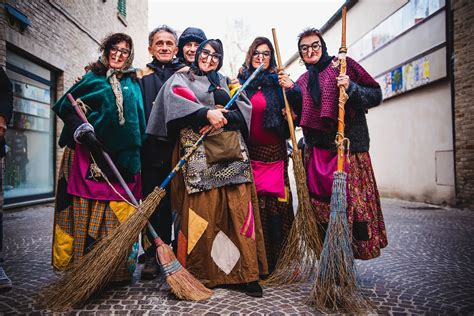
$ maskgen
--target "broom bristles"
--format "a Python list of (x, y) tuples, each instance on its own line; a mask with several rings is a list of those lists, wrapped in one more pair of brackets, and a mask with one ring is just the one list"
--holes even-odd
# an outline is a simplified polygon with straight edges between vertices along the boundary
[(361, 294), (349, 233), (346, 211), (347, 207), (346, 188), (346, 173), (342, 172), (335, 172), (331, 198), (331, 210), (329, 222), (318, 271), (315, 284), (306, 303), (324, 312), (334, 312), (355, 313), (371, 311), (373, 307), (370, 301)]
[(269, 277), (264, 283), (266, 285), (282, 285), (305, 281), (314, 276), (316, 269), (319, 256), (322, 248), (322, 244), (315, 213), (312, 206), (306, 181), (306, 174), (302, 160), (301, 151), (295, 149), (292, 154), (294, 174), (297, 188), (298, 200), (298, 209), (293, 223), (287, 238), (284, 244), (273, 273)]
[(116, 228), (108, 235), (99, 240), (91, 250), (78, 263), (78, 264), (66, 272), (61, 278), (45, 288), (41, 294), (45, 307), (53, 311), (65, 311), (85, 301), (94, 293), (102, 288), (111, 278), (121, 262), (125, 260), (131, 247), (150, 216), (166, 193), (163, 189), (156, 187), (154, 191), (146, 198), (144, 202), (126, 221)]
[(190, 273), (185, 269), (182, 266), (176, 258), (171, 247), (163, 243), (160, 239), (154, 241), (157, 245), (157, 260), (161, 265), (166, 277), (167, 282), (169, 285), (172, 292), (180, 299), (195, 301), (205, 300), (211, 297), (213, 293), (213, 291), (207, 288)]

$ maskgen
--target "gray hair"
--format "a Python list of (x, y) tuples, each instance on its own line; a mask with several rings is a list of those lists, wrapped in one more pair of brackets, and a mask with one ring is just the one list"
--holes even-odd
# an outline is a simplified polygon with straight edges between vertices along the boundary
[(163, 32), (167, 32), (174, 36), (175, 43), (177, 46), (178, 42), (178, 37), (176, 31), (172, 28), (164, 24), (157, 27), (149, 33), (148, 39), (149, 41), (149, 46), (151, 46), (153, 41), (153, 38), (156, 33)]

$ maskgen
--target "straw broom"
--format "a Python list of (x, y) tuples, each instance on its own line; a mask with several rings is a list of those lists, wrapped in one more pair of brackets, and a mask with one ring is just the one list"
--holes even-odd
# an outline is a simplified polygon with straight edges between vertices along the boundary
[[(361, 294), (355, 265), (346, 213), (347, 206), (346, 183), (347, 175), (344, 171), (345, 145), (349, 141), (344, 136), (344, 126), (345, 104), (348, 98), (344, 86), (339, 86), (339, 93), (338, 130), (336, 139), (338, 158), (337, 170), (334, 175), (330, 205), (331, 212), (315, 283), (306, 302), (320, 310), (326, 312), (360, 313), (372, 310), (372, 304)], [(346, 75), (346, 6), (342, 10), (342, 42), (339, 52), (340, 74)]]
[[(292, 157), (294, 173), (297, 188), (298, 202), (298, 209), (293, 223), (278, 260), (274, 271), (264, 283), (271, 285), (286, 284), (304, 281), (311, 277), (314, 273), (321, 250), (322, 246), (321, 239), (314, 211), (310, 199), (306, 179), (306, 174), (303, 163), (301, 152), (298, 148), (295, 135), (292, 113), (284, 88), (282, 88), (285, 105), (286, 117), (288, 122), (293, 148)], [(272, 31), (279, 70), (283, 69), (282, 64), (276, 31), (273, 27)]]
[[(143, 204), (139, 206), (135, 198), (107, 153), (103, 152), (104, 157), (112, 171), (125, 191), (132, 204), (136, 207), (136, 211), (121, 225), (99, 241), (86, 256), (82, 258), (78, 265), (66, 273), (62, 278), (45, 289), (45, 306), (54, 311), (64, 311), (87, 299), (95, 292), (101, 289), (108, 282), (119, 265), (127, 256), (129, 250), (156, 207), (166, 193), (163, 186), (157, 187), (147, 198)], [(174, 259), (174, 269), (171, 275), (167, 274), (167, 281), (175, 278), (174, 282), (168, 282), (173, 293), (177, 293), (179, 298), (190, 300), (199, 300), (208, 299), (213, 292), (205, 287), (186, 270)], [(153, 229), (155, 241), (160, 246), (159, 252), (161, 260), (168, 264), (173, 261), (174, 253), (167, 248)], [(71, 95), (69, 93), (68, 97), (77, 113), (84, 123), (88, 121)]]
[[(93, 294), (107, 284), (121, 262), (126, 259), (129, 251), (145, 224), (147, 224), (157, 246), (157, 257), (162, 265), (172, 292), (179, 298), (189, 300), (201, 300), (209, 298), (213, 292), (205, 287), (185, 269), (180, 265), (170, 247), (163, 243), (147, 220), (154, 211), (166, 193), (164, 189), (198, 147), (206, 138), (210, 131), (205, 132), (187, 154), (183, 156), (164, 181), (149, 194), (143, 203), (139, 206), (136, 200), (107, 153), (102, 152), (111, 169), (137, 210), (123, 223), (106, 236), (97, 242), (93, 248), (81, 259), (77, 265), (65, 273), (62, 278), (45, 288), (43, 292), (45, 306), (54, 311), (65, 311), (86, 300)], [(263, 66), (258, 67), (231, 99), (224, 108), (229, 108), (262, 68)], [(73, 97), (69, 93), (68, 97), (76, 112), (81, 118), (83, 122), (87, 122), (85, 115), (79, 108)]]

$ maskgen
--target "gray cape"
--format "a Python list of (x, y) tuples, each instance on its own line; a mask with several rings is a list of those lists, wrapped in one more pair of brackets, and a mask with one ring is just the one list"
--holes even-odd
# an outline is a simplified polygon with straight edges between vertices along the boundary
[[(195, 80), (191, 81), (187, 72), (178, 72), (169, 78), (159, 92), (154, 102), (146, 131), (147, 134), (153, 135), (161, 139), (167, 139), (168, 134), (167, 125), (170, 121), (184, 117), (193, 113), (204, 107), (214, 109), (215, 105), (213, 93), (208, 91), (210, 83), (206, 76), (194, 76)], [(250, 125), (252, 108), (251, 103), (243, 92), (235, 102), (244, 117), (248, 130), (250, 129)], [(186, 88), (192, 91), (197, 99), (196, 103), (173, 92), (175, 88)], [(229, 92), (226, 77), (221, 76), (220, 84), (222, 89)]]

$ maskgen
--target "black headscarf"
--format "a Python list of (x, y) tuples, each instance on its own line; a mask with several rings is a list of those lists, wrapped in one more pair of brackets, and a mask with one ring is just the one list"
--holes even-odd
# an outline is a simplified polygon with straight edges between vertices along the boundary
[[(208, 39), (201, 43), (196, 51), (196, 56), (194, 61), (190, 67), (194, 74), (199, 75), (206, 75), (211, 84), (209, 87), (208, 91), (211, 92), (220, 87), (220, 78), (218, 72), (221, 67), (222, 67), (223, 63), (223, 53), (224, 55), (222, 43), (219, 39)], [(221, 55), (217, 68), (215, 70), (205, 73), (199, 69), (199, 61), (200, 55), (203, 49), (210, 42), (216, 53)]]
[[(309, 76), (308, 87), (310, 91), (310, 94), (313, 100), (315, 105), (320, 105), (320, 97), (321, 93), (320, 91), (319, 76), (319, 72), (323, 71), (331, 62), (335, 56), (329, 56), (327, 50), (326, 44), (324, 40), (320, 34), (317, 34), (321, 42), (322, 55), (317, 63), (311, 64), (305, 63), (306, 67), (309, 72)], [(304, 60), (302, 53), (299, 48), (302, 38), (300, 38), (298, 42), (298, 51), (302, 60)]]
[(187, 27), (183, 32), (179, 38), (178, 43), (178, 52), (176, 56), (178, 58), (184, 63), (186, 63), (183, 52), (183, 47), (184, 49), (185, 44), (193, 41), (197, 42), (199, 44), (206, 40), (207, 40), (207, 38), (203, 30), (199, 28), (193, 27)]

